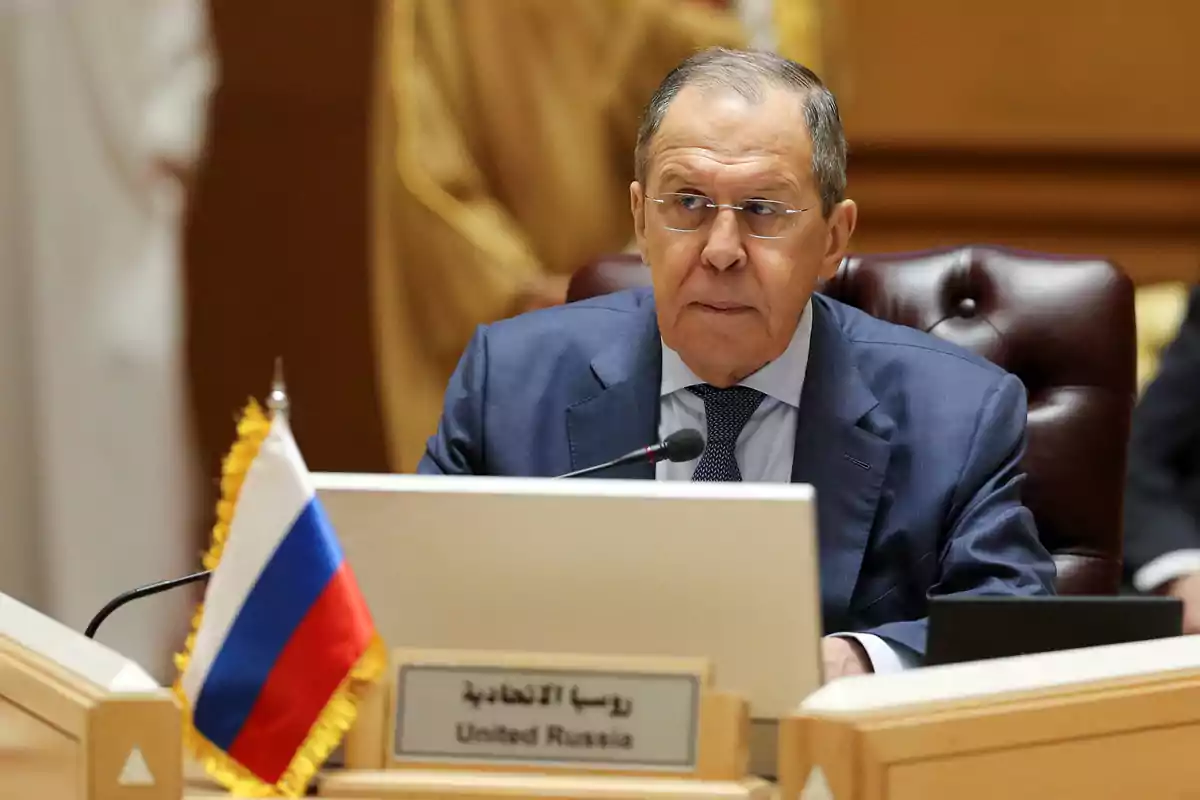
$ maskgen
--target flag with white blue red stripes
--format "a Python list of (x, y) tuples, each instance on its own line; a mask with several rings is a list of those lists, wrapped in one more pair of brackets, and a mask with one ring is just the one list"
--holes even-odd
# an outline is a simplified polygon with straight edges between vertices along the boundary
[(321, 506), (285, 416), (268, 417), (253, 403), (239, 425), (239, 440), (226, 460), (213, 547), (205, 564), (213, 570), (185, 652), (180, 658), (176, 693), (184, 707), (186, 743), (214, 779), (237, 793), (303, 795), (311, 778), (353, 722), (357, 696), (383, 672), (385, 656), (365, 602), (332, 527)]

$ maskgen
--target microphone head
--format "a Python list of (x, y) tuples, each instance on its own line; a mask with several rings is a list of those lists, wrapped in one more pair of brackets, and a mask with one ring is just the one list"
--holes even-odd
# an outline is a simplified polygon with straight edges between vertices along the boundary
[(686, 462), (698, 458), (704, 450), (704, 442), (700, 433), (694, 429), (683, 429), (673, 432), (663, 440), (665, 456), (668, 460), (674, 462)]

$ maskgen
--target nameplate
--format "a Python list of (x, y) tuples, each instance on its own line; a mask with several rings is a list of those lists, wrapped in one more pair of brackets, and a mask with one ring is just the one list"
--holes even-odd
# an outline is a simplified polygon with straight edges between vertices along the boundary
[(692, 773), (697, 767), (701, 696), (708, 681), (707, 664), (692, 659), (625, 659), (462, 652), (397, 655), (391, 752), (394, 764), (467, 763), (478, 765), (521, 765), (612, 770)]

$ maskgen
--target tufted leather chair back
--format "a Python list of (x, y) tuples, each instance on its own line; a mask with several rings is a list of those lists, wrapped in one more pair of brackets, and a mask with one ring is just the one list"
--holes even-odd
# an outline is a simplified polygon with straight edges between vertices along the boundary
[[(1072, 258), (1022, 252), (991, 246), (971, 246), (912, 253), (849, 256), (821, 292), (879, 318), (919, 329), (978, 353), (1022, 379), (1028, 394), (1028, 444), (1024, 465), (1027, 477), (1022, 496), (1037, 521), (1040, 536), (1059, 566), (1058, 589), (1063, 594), (1108, 594), (1117, 592), (1121, 579), (1122, 499), (1130, 416), (1135, 397), (1135, 327), (1132, 283), (1114, 263), (1102, 259)], [(594, 262), (573, 275), (567, 300), (571, 301), (650, 283), (649, 272), (637, 255), (614, 255)]]

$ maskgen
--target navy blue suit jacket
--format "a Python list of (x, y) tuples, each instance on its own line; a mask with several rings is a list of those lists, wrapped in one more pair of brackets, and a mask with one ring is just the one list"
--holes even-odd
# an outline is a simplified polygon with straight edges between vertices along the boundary
[[(957, 593), (1028, 595), (1052, 593), (1055, 569), (1020, 498), (1027, 401), (1021, 381), (985, 360), (922, 332), (885, 322), (818, 294), (813, 297), (813, 328), (808, 368), (799, 407), (792, 479), (816, 488), (823, 621), (826, 632), (870, 632), (918, 658), (925, 653), (927, 596)], [(551, 476), (610, 460), (657, 439), (662, 348), (651, 291), (640, 288), (524, 315), (479, 328), (450, 380), (441, 421), (417, 470), (422, 473)], [(639, 464), (611, 476), (654, 479), (654, 467)]]

